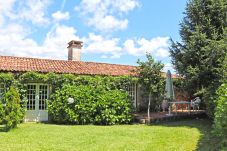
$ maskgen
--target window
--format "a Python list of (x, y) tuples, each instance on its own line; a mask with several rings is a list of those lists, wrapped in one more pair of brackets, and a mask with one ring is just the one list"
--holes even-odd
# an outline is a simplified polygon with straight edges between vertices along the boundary
[(46, 110), (47, 108), (47, 102), (46, 102), (48, 98), (49, 93), (48, 92), (48, 85), (38, 84), (29, 84), (27, 87), (27, 100), (28, 98), (27, 106), (27, 110)]
[(129, 95), (135, 106), (136, 106), (136, 102), (137, 100), (136, 99), (137, 95), (136, 97), (137, 93), (136, 88), (136, 84), (132, 84), (128, 86), (127, 91)]
[(27, 88), (27, 100), (28, 98), (27, 106), (27, 110), (35, 110), (35, 106), (36, 92), (36, 85), (28, 85)]
[(127, 91), (132, 101), (133, 99), (134, 101), (135, 96), (135, 92), (134, 85), (132, 83), (130, 86), (129, 84)]
[(40, 85), (39, 88), (39, 110), (46, 110), (47, 108), (46, 100), (48, 99), (48, 86), (46, 85)]

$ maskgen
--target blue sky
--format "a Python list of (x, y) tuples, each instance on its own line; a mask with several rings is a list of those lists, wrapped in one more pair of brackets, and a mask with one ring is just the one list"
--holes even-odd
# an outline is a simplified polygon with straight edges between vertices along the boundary
[(187, 0), (99, 0), (28, 0), (9, 0), (0, 2), (0, 55), (6, 55), (32, 57), (67, 60), (67, 42), (73, 39), (84, 41), (84, 46), (82, 52), (82, 61), (100, 62), (135, 65), (138, 59), (144, 60), (146, 51), (151, 53), (156, 60), (161, 60), (166, 66), (164, 70), (171, 68), (170, 59), (168, 51), (169, 43), (169, 38), (176, 40), (180, 40), (179, 33), (179, 24), (183, 17), (183, 14)]

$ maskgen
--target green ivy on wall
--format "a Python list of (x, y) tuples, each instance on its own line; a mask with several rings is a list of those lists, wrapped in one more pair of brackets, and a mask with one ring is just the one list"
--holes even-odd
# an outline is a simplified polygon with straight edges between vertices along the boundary
[(4, 85), (6, 89), (10, 87), (15, 81), (14, 76), (12, 73), (0, 73), (0, 83), (4, 84)]
[[(46, 73), (28, 72), (23, 73), (0, 73), (0, 83), (4, 83), (6, 90), (8, 90), (10, 86), (14, 86), (18, 90), (20, 97), (21, 110), (24, 116), (26, 110), (27, 94), (27, 84), (32, 83), (44, 83), (50, 85), (50, 90), (51, 94), (52, 102), (59, 101), (56, 94), (60, 92), (66, 85), (71, 86), (75, 89), (81, 88), (82, 93), (87, 91), (82, 91), (82, 89), (89, 88), (90, 92), (91, 97), (95, 97), (102, 96), (107, 99), (101, 104), (103, 104), (102, 108), (99, 112), (92, 116), (94, 118), (90, 122), (87, 120), (84, 122), (76, 122), (80, 124), (86, 123), (103, 124), (130, 123), (129, 122), (132, 116), (130, 115), (132, 110), (131, 102), (126, 91), (132, 83), (137, 83), (137, 78), (129, 76), (109, 76), (87, 75), (60, 74), (52, 73)], [(109, 113), (104, 118), (104, 112), (109, 109), (111, 113)], [(125, 112), (123, 111), (117, 113), (118, 108), (123, 109), (124, 107)], [(119, 99), (126, 103), (123, 104), (117, 103)], [(83, 102), (83, 99), (88, 99), (90, 97), (84, 97), (78, 102)], [(101, 98), (99, 97), (100, 100), (97, 100), (96, 103), (100, 104)], [(108, 105), (111, 101), (113, 106)], [(73, 123), (69, 119), (67, 122)], [(113, 116), (115, 119), (110, 120)], [(84, 119), (81, 115), (80, 118)], [(84, 106), (87, 103), (84, 102)], [(120, 94), (121, 96), (116, 95)], [(111, 92), (113, 95), (112, 97)]]

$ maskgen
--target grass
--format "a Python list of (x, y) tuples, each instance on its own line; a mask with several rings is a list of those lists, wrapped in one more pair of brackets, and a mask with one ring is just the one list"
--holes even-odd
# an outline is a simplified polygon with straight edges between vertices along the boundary
[(105, 126), (95, 126), (91, 125), (81, 126), (75, 126), (59, 125), (35, 123), (27, 123), (21, 124), (15, 129), (7, 133), (5, 132), (0, 132), (0, 151), (8, 150), (12, 151), (23, 150), (53, 150), (58, 151), (62, 150), (67, 151), (84, 151), (88, 150), (93, 151), (106, 151), (108, 150), (113, 151), (117, 150), (122, 151), (126, 150), (133, 151), (147, 151), (157, 150), (168, 151), (180, 151), (205, 150), (203, 151), (215, 150), (214, 146), (211, 142), (215, 143), (215, 142), (208, 133), (210, 133), (210, 125), (209, 121), (202, 119), (198, 120), (188, 120), (161, 124), (149, 126), (145, 125), (127, 125)]

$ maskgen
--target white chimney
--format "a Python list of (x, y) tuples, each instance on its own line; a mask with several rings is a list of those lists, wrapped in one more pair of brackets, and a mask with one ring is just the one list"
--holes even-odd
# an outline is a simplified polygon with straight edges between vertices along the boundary
[(73, 61), (81, 61), (81, 53), (82, 43), (84, 42), (72, 40), (68, 43), (68, 60)]

